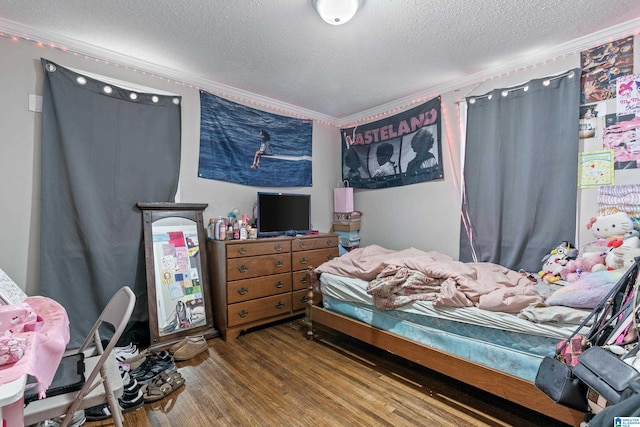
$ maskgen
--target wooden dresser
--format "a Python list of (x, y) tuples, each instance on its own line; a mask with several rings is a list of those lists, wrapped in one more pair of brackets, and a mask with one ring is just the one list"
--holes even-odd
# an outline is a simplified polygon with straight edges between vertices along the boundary
[(306, 271), (309, 266), (317, 267), (324, 262), (338, 256), (338, 236), (330, 233), (297, 237), (281, 237), (251, 240), (208, 241), (208, 250), (210, 275), (212, 279), (214, 316), (216, 326), (220, 331), (224, 340), (237, 338), (243, 330), (304, 313), (306, 306), (307, 294)]

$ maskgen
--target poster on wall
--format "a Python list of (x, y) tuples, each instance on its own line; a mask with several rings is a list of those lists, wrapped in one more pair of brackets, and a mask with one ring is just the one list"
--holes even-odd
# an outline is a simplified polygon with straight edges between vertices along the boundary
[(614, 181), (613, 154), (613, 150), (599, 150), (601, 151), (583, 152), (579, 154), (578, 174), (578, 184), (580, 188), (593, 188), (606, 185), (613, 185)]
[(606, 114), (606, 104), (603, 102), (597, 103), (580, 106), (579, 127), (579, 139), (588, 139), (600, 136), (598, 126), (598, 117), (601, 117)]
[(342, 155), (342, 178), (352, 188), (385, 188), (443, 179), (443, 173), (441, 139), (441, 98), (437, 97), (402, 113), (363, 125), (341, 129)]
[(616, 82), (617, 92), (616, 102), (617, 106), (617, 115), (635, 114), (640, 112), (640, 88), (638, 87), (640, 84), (640, 75), (636, 74), (631, 75), (618, 78)]
[(610, 42), (594, 48), (586, 50), (581, 53), (582, 77), (581, 75), (582, 98), (582, 103), (591, 103), (611, 99), (616, 97), (616, 79), (633, 73), (633, 35), (619, 40)]
[(298, 119), (270, 113), (252, 108), (226, 100), (204, 91), (200, 91), (201, 117), (198, 177), (218, 180), (259, 187), (310, 187), (312, 183), (312, 120)]
[(625, 169), (636, 169), (640, 160), (640, 118), (634, 114), (621, 115), (613, 114), (608, 114), (605, 120), (606, 126), (603, 133), (603, 148), (612, 150), (614, 154), (614, 167), (616, 170)]

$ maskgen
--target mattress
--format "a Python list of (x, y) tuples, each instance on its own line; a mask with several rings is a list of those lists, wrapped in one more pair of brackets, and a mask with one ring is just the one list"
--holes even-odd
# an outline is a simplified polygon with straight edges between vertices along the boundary
[[(569, 336), (578, 326), (574, 323), (535, 323), (516, 314), (489, 311), (471, 307), (459, 308), (435, 306), (430, 301), (416, 301), (395, 310), (383, 311), (376, 309), (370, 296), (366, 291), (368, 282), (360, 279), (324, 273), (320, 276), (321, 289), (324, 307), (328, 310), (336, 312), (431, 347), (530, 381), (534, 380), (539, 365), (543, 357), (554, 353), (557, 342)], [(582, 319), (584, 315), (577, 315), (575, 321)]]

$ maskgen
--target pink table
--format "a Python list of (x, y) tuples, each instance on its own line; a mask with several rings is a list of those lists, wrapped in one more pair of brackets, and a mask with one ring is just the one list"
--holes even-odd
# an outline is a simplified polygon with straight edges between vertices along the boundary
[[(24, 338), (26, 347), (22, 358), (14, 364), (0, 366), (0, 414), (6, 427), (23, 426), (23, 396), (27, 375), (33, 376), (37, 381), (35, 386), (40, 396), (44, 397), (47, 389), (51, 383), (70, 338), (68, 315), (64, 308), (54, 300), (45, 297), (35, 296), (26, 298), (24, 303), (11, 306), (0, 306), (0, 334), (10, 329), (12, 337)], [(23, 323), (20, 318), (7, 313), (14, 309), (22, 316)], [(12, 316), (17, 320), (11, 321)], [(8, 315), (3, 316), (3, 312)]]

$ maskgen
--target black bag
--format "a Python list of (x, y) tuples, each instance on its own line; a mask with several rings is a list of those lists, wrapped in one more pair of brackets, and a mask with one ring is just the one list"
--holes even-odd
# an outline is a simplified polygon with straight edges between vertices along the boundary
[[(585, 338), (593, 345), (598, 345), (610, 335), (612, 324), (624, 310), (624, 301), (634, 287), (634, 279), (638, 279), (640, 257), (637, 257), (634, 263), (608, 293), (584, 320), (556, 352), (555, 357), (549, 356), (544, 358), (538, 370), (535, 381), (536, 387), (542, 391), (553, 400), (558, 403), (584, 412), (589, 409), (588, 388), (577, 375), (575, 371), (576, 367), (572, 368), (559, 359), (561, 353), (575, 335), (579, 334), (593, 317), (593, 323)], [(619, 362), (636, 371), (621, 360), (616, 358)], [(580, 370), (585, 370), (583, 365)], [(579, 361), (584, 354), (579, 357)]]
[(588, 408), (587, 395), (587, 386), (574, 376), (571, 368), (561, 361), (554, 357), (546, 356), (542, 361), (537, 373), (535, 380), (535, 386), (557, 403), (585, 413)]
[(640, 372), (609, 351), (601, 347), (590, 347), (578, 357), (579, 363), (573, 368), (573, 372), (578, 378), (610, 403), (615, 404), (622, 400), (623, 396), (625, 397), (635, 392), (631, 386), (635, 379), (640, 378)]
[[(49, 397), (74, 391), (80, 390), (85, 382), (84, 370), (85, 372), (84, 356), (83, 352), (63, 357), (57, 369), (51, 384), (46, 392), (46, 396)], [(32, 401), (38, 400), (38, 394), (32, 386), (30, 389), (28, 385), (35, 382), (34, 377), (29, 377), (24, 396), (24, 403), (26, 404)]]

